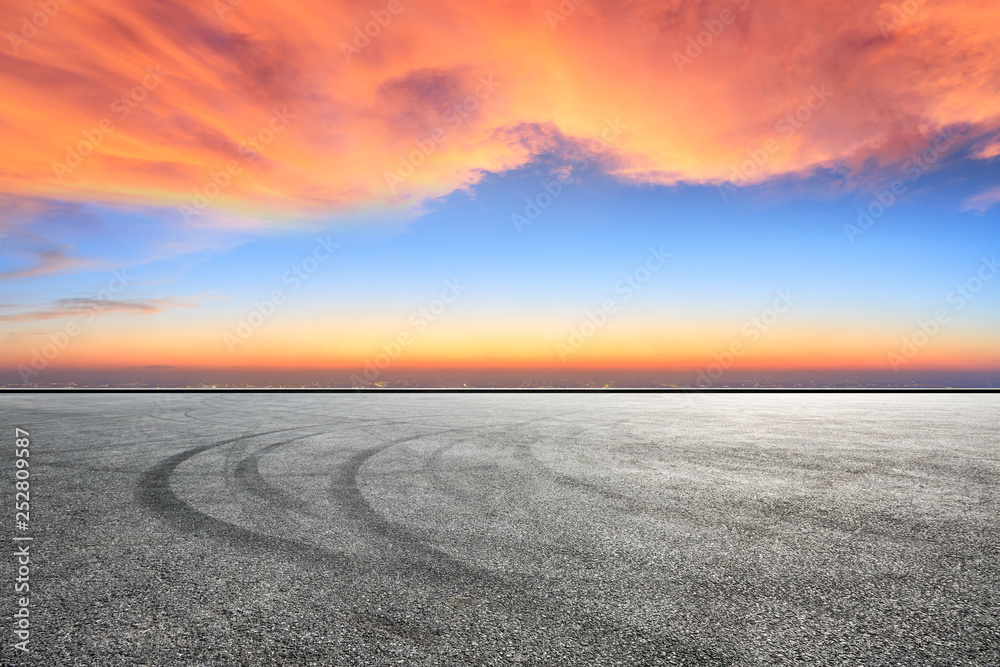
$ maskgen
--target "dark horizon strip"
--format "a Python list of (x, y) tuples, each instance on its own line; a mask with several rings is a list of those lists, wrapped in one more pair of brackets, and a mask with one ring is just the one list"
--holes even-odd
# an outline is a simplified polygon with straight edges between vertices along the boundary
[(417, 393), (655, 393), (883, 393), (1000, 393), (1000, 388), (958, 387), (811, 387), (807, 388), (783, 387), (750, 388), (738, 387), (602, 388), (568, 388), (564, 387), (544, 388), (533, 387), (529, 388), (416, 388), (412, 387), (390, 388), (332, 388), (300, 387), (279, 388), (272, 387), (198, 388), (120, 388), (89, 387), (85, 388), (40, 388), (0, 388), (0, 394), (35, 393), (329, 393), (340, 394)]

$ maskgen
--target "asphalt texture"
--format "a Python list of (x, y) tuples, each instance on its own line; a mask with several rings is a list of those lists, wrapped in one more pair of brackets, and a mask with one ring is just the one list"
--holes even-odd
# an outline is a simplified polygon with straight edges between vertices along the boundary
[(1000, 665), (1000, 395), (860, 395), (669, 395), (351, 394), (16, 395), (2, 395), (5, 552), (14, 552), (14, 426), (31, 432), (31, 654), (13, 650), (14, 557), (2, 558), (3, 665)]

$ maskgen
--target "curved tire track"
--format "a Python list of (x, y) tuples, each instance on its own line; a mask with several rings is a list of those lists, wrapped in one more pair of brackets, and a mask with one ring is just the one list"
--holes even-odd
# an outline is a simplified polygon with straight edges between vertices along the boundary
[(400, 438), (356, 453), (336, 469), (330, 485), (330, 492), (339, 506), (346, 511), (346, 516), (388, 546), (415, 560), (409, 564), (419, 566), (429, 573), (435, 573), (443, 577), (463, 576), (479, 580), (495, 573), (477, 568), (429, 544), (408, 528), (387, 518), (374, 508), (360, 489), (358, 475), (362, 467), (374, 456), (400, 444), (418, 440), (435, 435), (472, 430), (468, 428), (456, 428)]
[[(397, 572), (418, 572), (447, 591), (468, 590), (517, 626), (536, 627), (563, 610), (564, 600), (536, 590), (540, 585), (519, 575), (505, 575), (471, 566), (420, 540), (415, 533), (383, 516), (369, 502), (359, 486), (359, 474), (364, 465), (376, 455), (398, 445), (440, 434), (474, 430), (480, 427), (450, 429), (404, 437), (356, 452), (334, 470), (330, 491), (349, 518), (410, 559), (391, 563)], [(250, 434), (193, 447), (167, 457), (141, 475), (135, 494), (139, 504), (153, 514), (186, 532), (201, 531), (228, 542), (243, 555), (260, 550), (311, 563), (326, 569), (336, 568), (349, 576), (370, 574), (378, 558), (366, 558), (366, 563), (358, 563), (348, 555), (330, 551), (296, 540), (257, 533), (215, 518), (198, 510), (178, 497), (169, 486), (171, 478), (179, 466), (202, 453), (228, 445), (237, 451), (250, 439), (320, 427), (326, 423)], [(626, 624), (611, 628), (594, 610), (575, 611), (580, 624), (577, 631), (584, 641), (576, 645), (582, 659), (616, 657), (621, 665), (623, 659), (644, 659), (641, 664), (657, 664), (661, 648), (677, 652), (693, 662), (706, 658), (698, 650), (661, 632), (630, 628)], [(404, 633), (398, 630), (390, 632), (415, 643), (435, 633), (433, 627), (418, 621)], [(319, 434), (301, 435), (267, 445), (250, 457), (255, 462), (264, 454), (295, 441)], [(376, 579), (370, 581), (376, 596), (389, 599), (399, 592)], [(383, 619), (376, 607), (364, 618), (378, 618), (380, 627), (387, 623), (398, 624), (396, 617)], [(253, 464), (247, 463), (243, 471), (247, 479), (253, 479)], [(635, 646), (633, 641), (637, 634), (645, 636), (643, 645)], [(494, 657), (488, 652), (481, 657)]]
[(280, 511), (292, 509), (300, 513), (315, 517), (321, 517), (311, 507), (308, 503), (267, 483), (259, 471), (259, 461), (265, 455), (293, 442), (315, 437), (323, 433), (313, 433), (268, 445), (249, 456), (243, 458), (236, 464), (233, 474), (233, 478), (241, 489), (252, 495), (274, 509)]
[(176, 496), (170, 487), (170, 479), (176, 468), (186, 461), (204, 452), (249, 438), (254, 438), (301, 429), (289, 428), (242, 436), (191, 448), (169, 457), (142, 474), (136, 492), (137, 501), (142, 507), (184, 532), (204, 531), (241, 549), (249, 547), (277, 552), (281, 555), (304, 559), (322, 566), (343, 568), (354, 565), (350, 555), (330, 551), (305, 542), (287, 538), (261, 534), (218, 519), (200, 511)]
[[(265, 446), (252, 454), (239, 459), (235, 466), (231, 465), (237, 444), (242, 444), (239, 448), (241, 456), (246, 450), (246, 443), (234, 443), (226, 457), (226, 471), (233, 470), (232, 477), (240, 489), (281, 510), (291, 507), (300, 513), (319, 518), (326, 518), (313, 510), (310, 504), (269, 484), (259, 470), (260, 459), (284, 445), (303, 439), (319, 436), (326, 432), (311, 434), (290, 440)], [(372, 419), (368, 420), (349, 420), (336, 423), (361, 428), (374, 422), (383, 425), (410, 424), (409, 420), (388, 421)]]

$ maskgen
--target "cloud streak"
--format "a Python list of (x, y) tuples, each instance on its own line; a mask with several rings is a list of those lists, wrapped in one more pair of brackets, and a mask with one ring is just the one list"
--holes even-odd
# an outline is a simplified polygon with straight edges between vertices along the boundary
[[(347, 60), (342, 52), (378, 8), (366, 3), (264, 0), (236, 5), (221, 18), (210, 2), (96, 1), (65, 4), (44, 29), (17, 49), (0, 47), (0, 118), (10, 158), (0, 169), (0, 192), (60, 200), (173, 207), (190, 202), (195, 192), (236, 159), (242, 167), (211, 205), (219, 215), (261, 219), (310, 218), (363, 209), (409, 208), (477, 182), (487, 172), (502, 172), (531, 162), (562, 140), (585, 144), (598, 139), (609, 117), (628, 124), (603, 168), (626, 181), (644, 184), (717, 183), (730, 179), (733, 167), (773, 136), (777, 123), (805, 103), (816, 85), (835, 91), (816, 116), (786, 137), (753, 180), (808, 175), (818, 168), (855, 172), (866, 166), (903, 159), (945, 127), (961, 127), (972, 142), (1000, 130), (1000, 59), (993, 46), (1000, 38), (1000, 5), (974, 0), (923, 3), (902, 17), (892, 5), (875, 0), (795, 4), (784, 0), (584, 3), (553, 27), (549, 13), (559, 10), (555, 0), (406, 3), (364, 48)], [(404, 181), (388, 188), (385, 175), (442, 128), (447, 133)], [(728, 9), (734, 17), (686, 67), (678, 68), (673, 54), (682, 53)], [(15, 32), (38, 4), (17, 0), (0, 9), (0, 26)], [(295, 116), (278, 137), (253, 150), (277, 108)], [(53, 163), (65, 163), (75, 151), (80, 164), (60, 180)], [(496, 83), (488, 97), (477, 93), (485, 76)], [(41, 266), (56, 267), (61, 257), (51, 256)], [(151, 86), (150, 71), (163, 78)]]
[(84, 314), (93, 315), (116, 313), (126, 313), (142, 315), (154, 315), (168, 308), (194, 308), (198, 305), (182, 298), (165, 297), (145, 300), (107, 300), (91, 298), (72, 298), (58, 299), (44, 309), (3, 315), (0, 313), (0, 322), (12, 323), (29, 322), (77, 317)]
[(0, 280), (29, 278), (64, 273), (84, 268), (91, 264), (87, 260), (71, 256), (67, 247), (63, 246), (54, 246), (33, 252), (34, 260), (29, 266), (9, 271), (0, 272)]
[(984, 213), (991, 208), (1000, 202), (1000, 187), (995, 187), (972, 197), (963, 202), (962, 211), (972, 211), (980, 213)]

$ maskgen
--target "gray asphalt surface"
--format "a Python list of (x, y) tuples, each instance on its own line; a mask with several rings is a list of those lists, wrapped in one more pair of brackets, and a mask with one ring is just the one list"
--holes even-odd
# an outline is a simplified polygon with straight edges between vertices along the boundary
[(26, 660), (12, 649), (14, 558), (2, 558), (3, 664), (76, 665), (789, 665), (1000, 665), (1000, 495), (1000, 395), (258, 395), (1, 395), (6, 542), (13, 536), (13, 425), (31, 432), (32, 652)]

